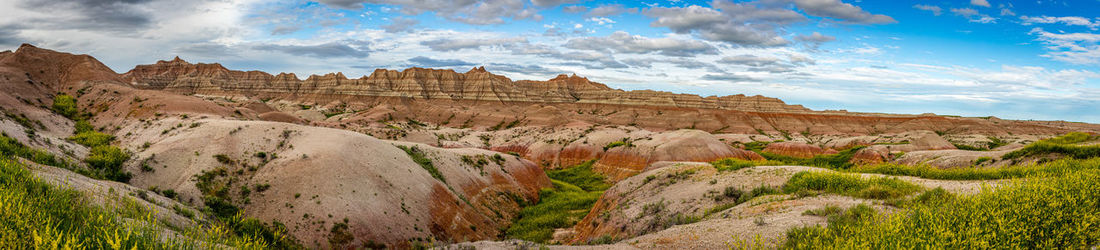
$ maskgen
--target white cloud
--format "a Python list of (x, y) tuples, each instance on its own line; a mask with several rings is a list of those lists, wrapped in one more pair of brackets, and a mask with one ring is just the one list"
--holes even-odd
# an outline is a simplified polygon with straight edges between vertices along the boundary
[(991, 7), (990, 3), (986, 0), (971, 0), (970, 3), (971, 5), (985, 7)]
[(1047, 45), (1047, 53), (1041, 56), (1056, 60), (1076, 64), (1089, 64), (1100, 65), (1100, 34), (1092, 33), (1054, 33), (1048, 32), (1040, 28), (1034, 28), (1028, 33), (1037, 36), (1037, 39)]
[(934, 16), (938, 16), (942, 14), (942, 8), (937, 6), (929, 5), (918, 4), (913, 6), (915, 8), (921, 10), (929, 11), (932, 12)]
[(1093, 21), (1085, 17), (1073, 16), (1057, 17), (1044, 15), (1044, 16), (1033, 17), (1025, 16), (1021, 16), (1022, 24), (1026, 25), (1039, 24), (1046, 24), (1061, 23), (1065, 25), (1078, 26), (1084, 26), (1094, 30), (1100, 29), (1100, 19)]

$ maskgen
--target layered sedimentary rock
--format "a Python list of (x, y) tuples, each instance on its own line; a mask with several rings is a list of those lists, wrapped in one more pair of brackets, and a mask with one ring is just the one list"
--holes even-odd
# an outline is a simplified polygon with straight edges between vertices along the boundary
[(428, 100), (515, 102), (597, 104), (632, 105), (687, 108), (722, 109), (767, 112), (806, 112), (811, 111), (799, 105), (788, 105), (775, 98), (739, 95), (718, 97), (712, 96), (708, 97), (647, 90), (635, 91), (616, 90), (583, 77), (562, 75), (547, 81), (513, 81), (506, 77), (489, 73), (482, 67), (461, 73), (450, 70), (411, 68), (401, 71), (378, 69), (369, 76), (350, 80), (340, 72), (323, 75), (312, 75), (301, 81), (295, 75), (284, 73), (273, 75), (257, 71), (236, 71), (228, 69), (219, 64), (192, 64), (177, 58), (170, 61), (161, 61), (151, 65), (140, 65), (122, 76), (136, 86), (188, 94), (219, 95), (254, 95), (264, 97), (314, 96), (321, 97), (359, 96), (370, 97), (399, 97)]
[[(389, 117), (399, 120), (410, 119), (456, 127), (489, 128), (502, 122), (521, 121), (521, 125), (558, 127), (575, 122), (605, 125), (626, 125), (658, 131), (691, 128), (714, 133), (764, 133), (775, 135), (794, 133), (819, 134), (866, 135), (922, 130), (995, 135), (1020, 134), (1058, 134), (1070, 131), (1100, 131), (1100, 127), (1091, 124), (950, 117), (929, 114), (905, 115), (835, 111), (813, 111), (799, 105), (789, 105), (776, 98), (739, 95), (706, 97), (649, 90), (623, 91), (574, 75), (561, 75), (546, 81), (512, 80), (477, 67), (461, 74), (452, 70), (410, 68), (402, 71), (379, 69), (367, 76), (351, 80), (340, 73), (312, 75), (301, 81), (295, 74), (281, 73), (277, 75), (256, 71), (241, 71), (229, 70), (219, 64), (192, 64), (177, 58), (148, 65), (141, 65), (120, 76), (126, 81), (140, 88), (165, 90), (176, 93), (211, 96), (246, 97), (261, 100), (278, 100), (307, 104), (323, 105), (327, 109), (341, 106), (340, 112), (353, 112), (370, 118)], [(344, 128), (347, 123), (317, 124)], [(355, 120), (357, 117), (341, 117), (340, 120)]]

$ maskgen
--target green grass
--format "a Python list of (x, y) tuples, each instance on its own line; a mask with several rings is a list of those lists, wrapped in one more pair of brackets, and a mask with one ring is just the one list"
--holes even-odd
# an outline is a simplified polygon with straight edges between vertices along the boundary
[(1058, 176), (1032, 176), (995, 188), (985, 189), (976, 195), (964, 197), (945, 198), (941, 195), (929, 194), (930, 198), (889, 215), (862, 212), (848, 220), (831, 222), (825, 227), (819, 226), (793, 229), (788, 232), (785, 248), (800, 249), (908, 249), (917, 248), (940, 249), (967, 249), (990, 248), (1021, 249), (1082, 249), (1092, 247), (1100, 243), (1100, 184), (1100, 170), (1085, 170)]
[(1092, 134), (1081, 132), (1071, 132), (1061, 136), (1043, 140), (1050, 143), (1061, 144), (1076, 144), (1098, 139), (1100, 137), (1091, 135)]
[(1039, 141), (1030, 144), (1020, 149), (1008, 153), (1003, 156), (1004, 159), (1013, 159), (1031, 156), (1040, 156), (1052, 154), (1058, 154), (1078, 159), (1085, 159), (1089, 158), (1100, 157), (1100, 145), (1081, 146), (1069, 144), (1062, 144), (1046, 141)]
[(847, 169), (852, 167), (855, 165), (849, 162), (856, 152), (866, 147), (864, 146), (859, 146), (843, 150), (836, 154), (818, 155), (811, 158), (803, 158), (787, 156), (760, 151), (758, 154), (771, 161), (780, 162), (785, 165), (789, 165), (812, 166), (833, 169)]
[(853, 174), (829, 172), (816, 172), (804, 171), (796, 174), (783, 186), (783, 192), (791, 193), (822, 192), (869, 199), (887, 199), (905, 196), (921, 190), (920, 186), (892, 177), (875, 177), (865, 178), (857, 174)]
[(71, 248), (86, 249), (198, 249), (215, 248), (217, 244), (234, 248), (249, 249), (264, 249), (271, 246), (261, 240), (228, 234), (224, 227), (216, 225), (206, 228), (190, 228), (178, 232), (181, 237), (161, 238), (161, 232), (166, 228), (154, 219), (152, 214), (130, 200), (123, 201), (121, 207), (102, 207), (91, 204), (80, 192), (53, 186), (34, 177), (23, 165), (6, 155), (0, 155), (0, 249), (59, 249)]
[(739, 170), (745, 168), (756, 166), (774, 166), (783, 165), (783, 163), (778, 161), (764, 160), (766, 161), (756, 161), (744, 160), (736, 158), (727, 158), (710, 162), (714, 167), (720, 171), (734, 171)]
[(542, 243), (551, 239), (554, 229), (574, 226), (579, 221), (585, 217), (602, 194), (610, 185), (605, 182), (604, 177), (592, 171), (591, 166), (594, 161), (590, 161), (568, 169), (547, 171), (553, 184), (553, 188), (540, 190), (540, 203), (525, 207), (521, 210), (517, 219), (505, 232), (508, 237)]

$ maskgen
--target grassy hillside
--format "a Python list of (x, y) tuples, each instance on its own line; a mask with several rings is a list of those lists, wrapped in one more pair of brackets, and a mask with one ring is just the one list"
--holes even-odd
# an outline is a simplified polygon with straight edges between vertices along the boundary
[(181, 249), (212, 248), (219, 245), (245, 249), (264, 249), (271, 245), (247, 235), (238, 237), (234, 230), (221, 224), (215, 224), (205, 228), (172, 229), (161, 224), (153, 217), (153, 213), (127, 197), (117, 197), (119, 207), (103, 207), (90, 203), (82, 193), (74, 190), (57, 187), (35, 178), (26, 167), (12, 156), (7, 154), (0, 154), (0, 249), (67, 249)]

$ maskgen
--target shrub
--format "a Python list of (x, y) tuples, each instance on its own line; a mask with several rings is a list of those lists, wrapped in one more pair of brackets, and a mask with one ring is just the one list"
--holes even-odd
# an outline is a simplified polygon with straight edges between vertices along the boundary
[(104, 146), (110, 144), (115, 138), (115, 136), (107, 134), (94, 131), (84, 131), (76, 134), (68, 138), (70, 140), (74, 142), (85, 146), (90, 147)]
[(124, 171), (122, 165), (130, 158), (130, 154), (116, 147), (112, 146), (101, 146), (93, 147), (84, 161), (92, 168), (103, 172), (105, 178), (121, 182), (128, 182), (132, 175), (129, 173)]
[(55, 96), (52, 107), (52, 110), (61, 115), (70, 119), (74, 120), (78, 119), (79, 110), (76, 104), (76, 100), (71, 96), (64, 94), (60, 94)]

